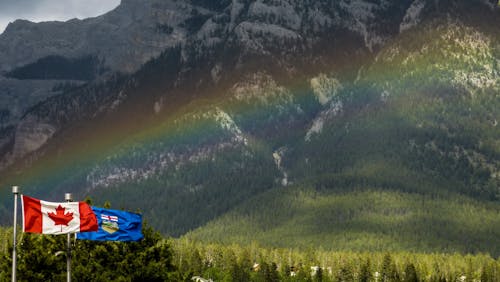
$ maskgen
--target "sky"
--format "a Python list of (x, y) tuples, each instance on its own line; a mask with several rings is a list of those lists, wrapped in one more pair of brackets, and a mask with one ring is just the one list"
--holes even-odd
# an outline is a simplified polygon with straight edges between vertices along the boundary
[(24, 19), (36, 22), (45, 21), (52, 21), (56, 20), (61, 21), (65, 21), (73, 18), (77, 18), (81, 19), (89, 17), (95, 17), (113, 9), (120, 3), (120, 0), (0, 0), (0, 32), (1, 34), (9, 23), (17, 19)]

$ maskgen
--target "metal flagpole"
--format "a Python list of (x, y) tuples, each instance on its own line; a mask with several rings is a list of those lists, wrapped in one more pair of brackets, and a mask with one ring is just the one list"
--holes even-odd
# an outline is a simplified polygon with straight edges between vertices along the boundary
[[(69, 232), (67, 235), (67, 277), (67, 282), (71, 282), (71, 235)], [(70, 193), (65, 193), (65, 198), (66, 202), (72, 202), (72, 194)]]
[(17, 255), (16, 251), (17, 243), (17, 207), (19, 188), (18, 186), (13, 186), (12, 188), (12, 192), (14, 195), (14, 212), (13, 233), (13, 242), (12, 263), (12, 282), (16, 282), (17, 280)]

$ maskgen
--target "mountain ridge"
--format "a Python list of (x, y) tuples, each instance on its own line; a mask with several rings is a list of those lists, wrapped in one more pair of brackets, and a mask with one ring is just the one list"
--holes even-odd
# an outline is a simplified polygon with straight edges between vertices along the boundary
[[(188, 32), (191, 37), (183, 44), (171, 46), (132, 74), (106, 74), (95, 81), (74, 87), (37, 105), (24, 114), (11, 139), (5, 141), (4, 152), (17, 152), (17, 157), (4, 163), (4, 181), (18, 183), (35, 196), (54, 199), (70, 188), (79, 197), (90, 196), (96, 199), (113, 199), (113, 204), (121, 208), (142, 209), (141, 204), (148, 203), (145, 214), (164, 234), (178, 236), (209, 223), (193, 234), (210, 234), (213, 227), (233, 216), (236, 225), (242, 221), (237, 212), (247, 208), (255, 198), (264, 197), (267, 204), (280, 200), (278, 191), (318, 191), (320, 201), (337, 202), (335, 194), (344, 191), (350, 202), (361, 188), (407, 203), (416, 199), (429, 201), (431, 206), (444, 202), (441, 196), (452, 195), (448, 209), (457, 209), (461, 200), (488, 208), (477, 208), (461, 233), (474, 238), (466, 242), (448, 234), (454, 249), (467, 252), (488, 251), (490, 235), (473, 235), (472, 228), (482, 216), (495, 224), (499, 190), (499, 130), (494, 124), (498, 118), (498, 33), (489, 23), (499, 21), (499, 11), (484, 1), (437, 1), (407, 1), (397, 4), (389, 2), (342, 1), (337, 5), (321, 1), (243, 2), (235, 0), (191, 10)], [(256, 206), (250, 215), (258, 218), (266, 207)], [(301, 231), (311, 234), (318, 230), (318, 223)], [(430, 242), (429, 249), (443, 250), (441, 243)], [(33, 149), (19, 141), (24, 134), (26, 142), (34, 139)], [(423, 224), (416, 233), (425, 236), (428, 225)], [(332, 13), (337, 22), (316, 15)], [(492, 224), (488, 234), (498, 234), (498, 225)], [(360, 12), (359, 7), (373, 7), (369, 14)], [(431, 216), (417, 207), (413, 212)], [(264, 230), (264, 236), (281, 236)], [(333, 221), (337, 215), (327, 212)], [(437, 240), (431, 231), (430, 241)], [(297, 16), (303, 6), (306, 12)], [(477, 21), (481, 17), (492, 22)], [(3, 211), (10, 206), (4, 202)]]

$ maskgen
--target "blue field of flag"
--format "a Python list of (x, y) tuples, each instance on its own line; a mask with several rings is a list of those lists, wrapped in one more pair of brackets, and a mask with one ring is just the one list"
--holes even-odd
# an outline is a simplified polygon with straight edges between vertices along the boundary
[(142, 215), (134, 213), (116, 210), (106, 209), (91, 206), (98, 220), (98, 231), (94, 232), (83, 232), (77, 234), (77, 239), (84, 240), (111, 241), (138, 241), (143, 238), (142, 229)]

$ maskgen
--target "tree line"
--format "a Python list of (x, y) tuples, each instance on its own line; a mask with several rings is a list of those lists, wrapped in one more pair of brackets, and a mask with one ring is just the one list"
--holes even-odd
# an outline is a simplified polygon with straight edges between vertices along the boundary
[[(437, 281), (476, 281), (487, 282), (500, 281), (500, 260), (484, 254), (471, 255), (434, 253), (430, 254), (402, 252), (394, 253), (370, 252), (334, 252), (312, 247), (306, 250), (265, 248), (253, 242), (246, 245), (224, 245), (192, 241), (184, 238), (178, 239), (164, 238), (146, 223), (143, 231), (145, 238), (139, 242), (109, 242), (73, 241), (72, 264), (72, 278), (76, 281), (192, 281), (193, 277), (201, 277), (215, 281)], [(24, 233), (19, 235), (18, 248), (18, 281), (63, 281), (66, 276), (66, 259), (65, 254), (66, 236), (37, 235)], [(0, 228), (2, 241), (0, 257), (0, 281), (10, 281), (11, 273), (12, 229)]]
[(276, 249), (264, 248), (255, 243), (251, 243), (246, 246), (236, 245), (204, 244), (186, 239), (171, 240), (174, 256), (174, 263), (180, 271), (188, 276), (199, 276), (217, 281), (391, 281), (500, 281), (500, 261), (484, 254), (471, 255), (434, 253), (430, 254), (402, 252), (394, 253), (372, 252), (338, 252), (312, 248), (307, 250), (287, 249)]

